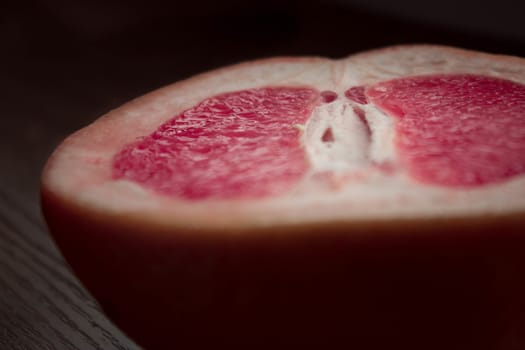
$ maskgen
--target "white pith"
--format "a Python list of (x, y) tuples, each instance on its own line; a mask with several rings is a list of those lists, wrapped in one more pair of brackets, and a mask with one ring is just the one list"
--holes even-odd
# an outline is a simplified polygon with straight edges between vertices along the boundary
[[(264, 61), (253, 66), (247, 65), (223, 71), (181, 85), (172, 91), (168, 88), (117, 111), (66, 141), (53, 157), (44, 175), (44, 186), (63, 198), (103, 211), (118, 213), (148, 213), (166, 220), (182, 221), (197, 225), (235, 222), (262, 225), (311, 221), (428, 217), (443, 217), (494, 214), (525, 211), (525, 176), (516, 177), (501, 183), (468, 189), (431, 186), (418, 183), (409, 177), (399, 163), (394, 146), (394, 121), (372, 105), (358, 105), (344, 97), (344, 91), (349, 87), (368, 84), (404, 76), (439, 73), (470, 73), (496, 76), (525, 84), (525, 63), (520, 59), (501, 60), (489, 55), (471, 55), (467, 61), (464, 52), (436, 47), (416, 46), (402, 49), (355, 56), (342, 60), (315, 59), (308, 61)], [(334, 102), (317, 106), (307, 123), (302, 128), (301, 137), (311, 166), (308, 175), (288, 192), (276, 197), (257, 199), (212, 200), (193, 202), (159, 195), (128, 181), (111, 179), (111, 157), (126, 144), (153, 131), (161, 123), (205, 98), (218, 93), (268, 85), (311, 85), (320, 91), (333, 90), (340, 96)], [(364, 112), (372, 133), (369, 139), (363, 123), (355, 113), (353, 106), (359, 106)], [(384, 163), (395, 165), (393, 173), (383, 171), (375, 165)], [(326, 142), (321, 139), (328, 128), (332, 130), (334, 142)]]
[[(394, 137), (394, 123), (392, 119), (371, 105), (362, 105), (340, 96), (337, 100), (328, 104), (322, 104), (315, 108), (304, 129), (303, 143), (313, 171), (351, 172), (368, 168), (375, 164), (388, 163), (396, 163), (396, 154), (393, 143)], [(355, 108), (359, 108), (364, 112), (368, 128), (356, 113)], [(331, 130), (334, 141), (323, 141), (323, 135), (327, 130)]]

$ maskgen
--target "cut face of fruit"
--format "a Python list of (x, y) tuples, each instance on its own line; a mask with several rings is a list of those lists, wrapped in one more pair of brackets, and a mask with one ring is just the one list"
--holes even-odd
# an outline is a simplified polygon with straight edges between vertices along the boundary
[(231, 224), (230, 213), (237, 213), (237, 220), (247, 223), (320, 221), (441, 216), (525, 209), (525, 125), (525, 74), (520, 60), (505, 59), (503, 63), (489, 55), (475, 55), (468, 61), (463, 51), (412, 47), (375, 55), (357, 55), (341, 60), (314, 58), (275, 59), (243, 64), (197, 77), (142, 97), (117, 110), (69, 138), (50, 160), (44, 179), (47, 188), (68, 198), (74, 193), (78, 201), (95, 208), (119, 212), (140, 211), (175, 221), (208, 217), (201, 224)]
[[(301, 140), (301, 132), (315, 108), (326, 120), (343, 118), (340, 125), (348, 125), (348, 130), (338, 132), (336, 145), (343, 145), (334, 162), (349, 160), (354, 165), (361, 163), (360, 170), (373, 165), (369, 152), (370, 143), (374, 136), (365, 112), (359, 105), (370, 104), (394, 119), (394, 151), (399, 164), (387, 163), (392, 167), (406, 167), (408, 175), (419, 181), (433, 185), (450, 186), (478, 186), (493, 183), (525, 172), (525, 86), (506, 80), (474, 75), (426, 75), (386, 81), (366, 87), (358, 86), (347, 89), (345, 95), (349, 101), (342, 101), (342, 109), (327, 105), (338, 99), (334, 91), (319, 92), (313, 88), (285, 87), (269, 87), (232, 92), (208, 98), (165, 123), (150, 135), (126, 147), (115, 156), (113, 164), (113, 178), (133, 181), (160, 193), (194, 200), (212, 197), (228, 198), (278, 195), (288, 190), (309, 172), (309, 164)], [(334, 126), (327, 124), (320, 140), (329, 147), (335, 148)]]

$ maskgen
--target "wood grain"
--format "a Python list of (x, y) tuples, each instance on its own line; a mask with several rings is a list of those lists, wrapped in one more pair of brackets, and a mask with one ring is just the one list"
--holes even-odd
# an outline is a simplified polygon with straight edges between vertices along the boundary
[(41, 223), (28, 213), (12, 198), (4, 192), (0, 191), (1, 210), (0, 219), (0, 316), (0, 349), (117, 349), (121, 350), (138, 348), (115, 328), (102, 314), (97, 304), (83, 288), (71, 273), (57, 251)]

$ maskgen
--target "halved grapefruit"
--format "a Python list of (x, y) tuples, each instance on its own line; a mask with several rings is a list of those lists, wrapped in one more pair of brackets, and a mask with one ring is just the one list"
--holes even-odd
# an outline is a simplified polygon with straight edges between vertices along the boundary
[(445, 47), (421, 45), (392, 47), (334, 60), (322, 58), (276, 58), (245, 63), (206, 73), (147, 94), (113, 111), (67, 138), (49, 159), (42, 179), (42, 205), (49, 229), (72, 268), (118, 326), (148, 349), (261, 348), (307, 347), (321, 349), (519, 349), (525, 347), (525, 59), (492, 55)]

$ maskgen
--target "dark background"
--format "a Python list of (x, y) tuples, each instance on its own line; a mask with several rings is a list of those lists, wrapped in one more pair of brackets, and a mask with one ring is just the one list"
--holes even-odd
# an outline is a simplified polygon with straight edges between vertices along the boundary
[(35, 0), (1, 3), (0, 8), (0, 117), (2, 122), (0, 150), (0, 349), (135, 349), (134, 344), (112, 327), (67, 268), (48, 235), (40, 215), (38, 193), (40, 172), (51, 151), (66, 135), (92, 121), (98, 116), (132, 98), (151, 90), (202, 71), (244, 60), (279, 55), (315, 55), (342, 57), (355, 52), (387, 45), (407, 43), (432, 43), (458, 46), (497, 53), (525, 56), (525, 2), (506, 0), (488, 2), (451, 0), (434, 1), (384, 0), (283, 1), (272, 0), (251, 2), (238, 0), (217, 1), (113, 0)]

